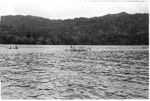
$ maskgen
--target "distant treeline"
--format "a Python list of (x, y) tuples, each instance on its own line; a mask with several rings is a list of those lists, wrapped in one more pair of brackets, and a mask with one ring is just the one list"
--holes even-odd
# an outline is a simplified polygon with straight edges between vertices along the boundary
[(149, 28), (148, 23), (149, 23), (148, 14), (128, 14), (124, 12), (116, 14), (109, 14), (101, 17), (85, 18), (81, 17), (81, 18), (68, 19), (64, 20), (54, 20), (46, 19), (41, 17), (29, 16), (15, 15), (17, 16), (3, 16), (1, 17), (0, 26), (0, 44), (41, 44), (46, 45), (44, 44), (53, 45), (68, 45), (72, 44), (89, 45), (148, 45), (148, 33), (149, 35), (148, 28)]

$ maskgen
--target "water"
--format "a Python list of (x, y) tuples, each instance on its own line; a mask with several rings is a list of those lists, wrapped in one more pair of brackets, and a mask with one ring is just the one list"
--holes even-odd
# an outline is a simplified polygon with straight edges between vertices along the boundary
[(70, 52), (64, 50), (70, 46), (65, 45), (63, 46), (59, 45), (55, 46), (43, 45), (35, 45), (37, 46), (29, 45), (18, 45), (19, 49), (9, 49), (10, 45), (0, 45), (0, 67), (1, 89), (1, 95), (2, 99), (148, 99), (149, 72), (148, 59), (148, 46), (83, 46), (86, 47), (90, 47), (92, 51), (86, 52)]

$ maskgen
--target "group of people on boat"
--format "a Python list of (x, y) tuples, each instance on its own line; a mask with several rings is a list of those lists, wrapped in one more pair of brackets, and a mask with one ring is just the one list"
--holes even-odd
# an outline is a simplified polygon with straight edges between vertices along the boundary
[(9, 47), (9, 49), (18, 49), (17, 45), (14, 47)]
[(86, 48), (81, 46), (81, 47), (76, 48), (75, 45), (71, 45), (69, 50), (67, 48), (66, 51), (90, 51), (92, 50), (90, 48)]

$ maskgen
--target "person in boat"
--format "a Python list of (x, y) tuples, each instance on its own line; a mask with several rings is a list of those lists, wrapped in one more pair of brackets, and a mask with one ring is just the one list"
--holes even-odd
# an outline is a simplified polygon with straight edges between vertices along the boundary
[(15, 49), (18, 49), (17, 45), (15, 45)]
[(72, 45), (70, 46), (71, 50), (76, 50), (75, 45), (74, 46)]

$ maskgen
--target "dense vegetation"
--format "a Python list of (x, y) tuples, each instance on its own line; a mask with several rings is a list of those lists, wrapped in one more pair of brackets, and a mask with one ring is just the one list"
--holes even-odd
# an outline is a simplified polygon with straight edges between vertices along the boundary
[(148, 14), (128, 14), (124, 12), (117, 14), (109, 14), (101, 17), (85, 18), (78, 18), (62, 20), (52, 20), (39, 17), (31, 16), (24, 16), (20, 15), (12, 16), (3, 16), (1, 17), (0, 26), (0, 44), (53, 44), (63, 44), (67, 45), (71, 44), (98, 45), (148, 45), (148, 33), (149, 35), (148, 28), (148, 19)]

